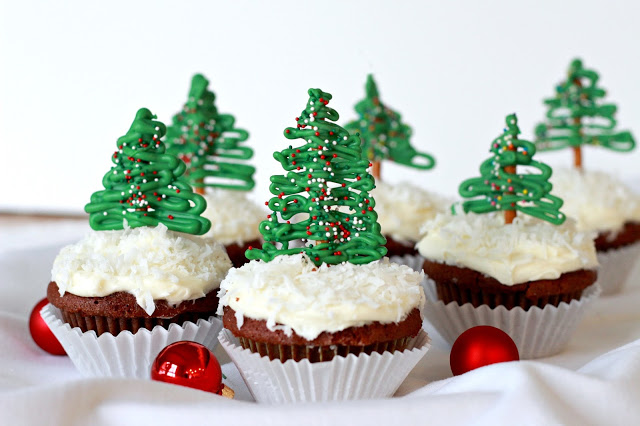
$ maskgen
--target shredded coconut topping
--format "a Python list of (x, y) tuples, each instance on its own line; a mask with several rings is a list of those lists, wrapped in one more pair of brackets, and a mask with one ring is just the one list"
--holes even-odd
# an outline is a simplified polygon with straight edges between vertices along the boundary
[(62, 295), (67, 292), (84, 297), (103, 297), (119, 291), (124, 291), (135, 295), (138, 304), (151, 316), (155, 308), (154, 300), (165, 300), (172, 305), (202, 297), (218, 287), (231, 265), (230, 261), (223, 247), (212, 240), (168, 230), (166, 226), (161, 224), (156, 227), (127, 228), (121, 231), (92, 231), (83, 240), (63, 248), (53, 263), (52, 280), (56, 282)]
[(229, 306), (236, 311), (238, 327), (242, 327), (243, 317), (264, 320), (270, 330), (282, 329), (289, 336), (293, 331), (311, 341), (323, 332), (336, 332), (351, 327), (361, 326), (377, 321), (383, 323), (403, 321), (414, 308), (422, 309), (424, 302), (424, 294), (420, 284), (423, 272), (416, 272), (407, 266), (389, 262), (387, 258), (364, 265), (343, 264), (317, 267), (303, 254), (287, 256), (278, 256), (272, 262), (252, 261), (237, 269), (231, 269), (221, 285), (219, 315), (223, 306)]
[(574, 168), (564, 169), (555, 169), (551, 179), (553, 186), (553, 193), (564, 200), (562, 211), (568, 216), (574, 218), (580, 231), (620, 231), (625, 223), (629, 221), (640, 222), (640, 197), (622, 182), (610, 174), (598, 171), (579, 171)]
[(207, 208), (202, 215), (212, 222), (211, 230), (204, 237), (212, 237), (217, 241), (226, 245), (234, 243), (241, 244), (261, 237), (258, 227), (261, 221), (265, 219), (266, 215), (262, 208), (247, 198), (246, 192), (230, 190), (219, 188), (211, 188), (208, 193), (204, 196), (207, 202)]
[(557, 279), (562, 273), (585, 269), (595, 269), (598, 265), (593, 239), (594, 234), (577, 232), (574, 221), (568, 218), (563, 225), (556, 226), (530, 216), (518, 215), (512, 224), (505, 226), (502, 214), (490, 214), (478, 215), (471, 213), (454, 216), (440, 214), (423, 226), (425, 236), (417, 245), (420, 254), (430, 260), (468, 268), (481, 272), (494, 278), (504, 285), (513, 285), (541, 279)]
[(443, 213), (449, 210), (452, 200), (434, 193), (430, 192), (406, 182), (393, 185), (382, 182), (376, 182), (376, 188), (370, 192), (376, 202), (376, 211), (378, 215), (378, 220), (383, 234), (389, 235), (396, 240), (414, 242), (420, 239), (419, 231), (424, 223), (433, 218), (439, 213)]

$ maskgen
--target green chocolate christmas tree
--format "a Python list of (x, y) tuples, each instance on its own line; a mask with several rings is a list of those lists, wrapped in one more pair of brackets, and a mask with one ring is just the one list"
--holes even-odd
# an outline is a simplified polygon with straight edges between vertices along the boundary
[(185, 163), (173, 155), (166, 153), (164, 143), (160, 140), (165, 134), (166, 128), (146, 107), (138, 111), (128, 133), (118, 139), (118, 149), (113, 155), (112, 160), (115, 165), (104, 175), (103, 184), (105, 189), (92, 194), (90, 203), (85, 206), (85, 211), (90, 214), (90, 225), (95, 230), (124, 230), (124, 220), (132, 228), (144, 226), (155, 226), (162, 223), (172, 230), (193, 234), (205, 234), (212, 224), (200, 215), (206, 209), (206, 202), (202, 196), (193, 193), (189, 183), (181, 178), (186, 168)]
[(366, 169), (372, 164), (362, 157), (359, 138), (335, 123), (340, 117), (335, 110), (327, 106), (332, 96), (318, 89), (309, 89), (309, 100), (304, 110), (296, 119), (298, 127), (285, 129), (284, 134), (287, 139), (298, 139), (300, 144), (274, 153), (274, 158), (280, 162), (287, 174), (271, 176), (270, 192), (275, 196), (265, 203), (272, 212), (259, 226), (265, 241), (262, 249), (250, 248), (246, 253), (247, 259), (273, 260), (276, 256), (304, 253), (317, 265), (350, 262), (356, 264), (364, 264), (381, 258), (386, 254), (385, 239), (381, 234), (375, 210), (375, 201), (368, 193), (375, 187), (374, 178)]
[(402, 122), (400, 114), (381, 103), (377, 87), (372, 75), (368, 75), (366, 86), (366, 97), (355, 105), (355, 109), (360, 119), (347, 123), (345, 127), (351, 134), (359, 134), (361, 139), (363, 152), (373, 165), (372, 172), (376, 179), (380, 179), (380, 164), (382, 160), (389, 160), (407, 166), (425, 170), (434, 167), (436, 161), (431, 155), (417, 151), (411, 146), (410, 141), (412, 132), (410, 127)]
[(234, 127), (236, 118), (228, 114), (219, 114), (215, 105), (215, 94), (208, 89), (209, 80), (197, 73), (192, 79), (188, 100), (182, 111), (173, 117), (173, 124), (168, 129), (166, 139), (169, 153), (179, 156), (187, 165), (186, 177), (198, 193), (204, 193), (204, 187), (217, 187), (235, 190), (248, 191), (254, 187), (253, 175), (255, 171), (255, 167), (242, 163), (253, 157), (253, 149), (240, 144), (248, 139), (248, 131)]
[[(545, 220), (554, 224), (560, 224), (565, 221), (565, 216), (559, 210), (563, 203), (561, 199), (550, 194), (552, 186), (549, 180), (553, 170), (547, 165), (534, 160), (536, 149), (533, 143), (518, 138), (520, 131), (518, 127), (516, 114), (506, 116), (506, 127), (501, 135), (493, 141), (490, 150), (494, 155), (483, 162), (480, 167), (481, 177), (468, 179), (461, 183), (459, 190), (460, 195), (465, 198), (475, 198), (461, 203), (465, 212), (484, 213), (494, 211), (504, 211), (505, 223), (512, 223), (517, 211)], [(540, 173), (530, 174), (518, 173), (517, 166), (526, 166), (537, 169)]]
[(600, 102), (607, 92), (603, 89), (597, 86), (599, 76), (595, 71), (584, 68), (580, 59), (575, 59), (571, 64), (565, 81), (556, 86), (556, 97), (544, 100), (549, 109), (546, 113), (547, 121), (538, 125), (535, 130), (537, 146), (542, 150), (553, 150), (571, 147), (574, 153), (574, 164), (576, 168), (582, 168), (582, 144), (599, 145), (617, 151), (631, 151), (635, 146), (635, 141), (630, 131), (615, 131), (616, 123), (615, 114), (617, 109), (616, 105)]

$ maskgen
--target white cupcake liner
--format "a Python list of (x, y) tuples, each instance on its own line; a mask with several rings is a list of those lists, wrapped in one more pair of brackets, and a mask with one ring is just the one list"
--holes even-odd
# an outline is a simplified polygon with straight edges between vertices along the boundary
[(168, 345), (178, 341), (192, 341), (200, 343), (212, 350), (217, 343), (217, 335), (222, 328), (222, 321), (212, 316), (208, 320), (200, 319), (196, 324), (188, 321), (182, 324), (170, 324), (169, 329), (157, 326), (151, 331), (142, 328), (134, 334), (128, 331), (124, 331), (115, 336), (110, 333), (104, 333), (98, 337), (94, 331), (83, 332), (77, 327), (73, 328), (62, 320), (62, 316), (58, 308), (48, 303), (41, 311), (41, 316), (63, 347), (71, 360), (79, 371), (86, 376), (110, 377), (149, 378), (151, 365), (160, 351)]
[(419, 272), (423, 270), (424, 257), (418, 254), (418, 255), (393, 256), (389, 258), (391, 262), (406, 265)]
[(613, 249), (596, 253), (600, 266), (598, 270), (598, 276), (597, 283), (602, 287), (602, 295), (611, 295), (619, 292), (627, 281), (636, 264), (640, 254), (640, 241), (617, 249)]
[(288, 360), (284, 363), (279, 360), (271, 360), (240, 346), (237, 339), (229, 330), (223, 329), (219, 336), (220, 343), (239, 370), (255, 400), (262, 403), (308, 402), (380, 398), (392, 396), (418, 362), (426, 353), (430, 346), (430, 339), (422, 329), (405, 351), (354, 355), (350, 354), (346, 357), (338, 356), (327, 362), (312, 363), (305, 359), (300, 361)]
[(505, 331), (514, 341), (518, 348), (521, 359), (532, 359), (550, 356), (558, 353), (565, 347), (587, 308), (595, 301), (601, 291), (599, 285), (594, 284), (585, 289), (581, 298), (567, 303), (563, 302), (558, 306), (548, 305), (543, 308), (533, 307), (526, 311), (519, 306), (510, 310), (501, 305), (493, 309), (484, 304), (477, 308), (468, 302), (461, 306), (454, 301), (446, 305), (438, 299), (434, 280), (428, 279), (424, 281), (426, 299), (424, 314), (426, 318), (448, 344), (452, 345), (459, 336), (468, 329), (480, 325), (489, 325)]

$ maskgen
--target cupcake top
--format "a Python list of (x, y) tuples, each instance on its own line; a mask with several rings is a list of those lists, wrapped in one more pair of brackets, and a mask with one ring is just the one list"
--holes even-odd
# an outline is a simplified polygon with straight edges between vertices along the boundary
[(620, 231), (626, 222), (640, 222), (640, 197), (622, 182), (609, 174), (598, 171), (579, 170), (573, 168), (569, 169), (556, 169), (551, 179), (555, 193), (564, 199), (563, 211), (570, 217), (576, 220), (578, 231), (594, 231), (598, 232), (609, 231), (615, 232)]
[(155, 311), (154, 300), (165, 300), (170, 304), (175, 305), (185, 301), (199, 298), (219, 287), (221, 281), (232, 265), (223, 247), (212, 240), (177, 232), (170, 231), (161, 223), (156, 227), (126, 228), (120, 231), (92, 231), (81, 241), (63, 248), (53, 262), (52, 281), (56, 282), (62, 295), (67, 292), (84, 297), (103, 297), (119, 291), (123, 291), (134, 295), (139, 305), (150, 315)]
[(518, 216), (510, 225), (505, 225), (501, 214), (478, 215), (470, 213), (452, 216), (440, 214), (424, 225), (425, 236), (417, 245), (420, 254), (430, 260), (475, 270), (494, 278), (504, 285), (513, 285), (541, 279), (555, 279), (564, 273), (584, 269), (595, 269), (598, 265), (592, 234), (578, 233), (574, 221), (568, 220), (561, 225), (553, 225), (529, 216)]
[(273, 331), (280, 329), (290, 336), (293, 331), (308, 340), (313, 340), (323, 332), (336, 332), (352, 327), (362, 326), (373, 322), (390, 323), (403, 321), (414, 308), (423, 309), (424, 294), (420, 283), (424, 273), (415, 272), (407, 266), (389, 262), (387, 258), (362, 265), (344, 263), (330, 266), (323, 264), (317, 268), (303, 253), (289, 256), (279, 256), (269, 262), (253, 261), (237, 269), (231, 269), (221, 285), (219, 315), (225, 305), (236, 311), (238, 327), (242, 326), (244, 317), (266, 321), (267, 327)]
[(236, 243), (240, 245), (245, 242), (260, 238), (259, 225), (265, 214), (263, 209), (247, 198), (246, 192), (216, 188), (210, 188), (208, 193), (204, 197), (207, 202), (207, 207), (203, 215), (212, 222), (211, 230), (204, 237), (212, 237), (217, 241), (225, 245)]
[(430, 192), (406, 182), (398, 184), (390, 184), (382, 182), (377, 182), (372, 194), (375, 198), (377, 203), (378, 220), (383, 234), (388, 235), (399, 241), (419, 241), (419, 232), (424, 222), (433, 218), (439, 213), (443, 213), (449, 209), (451, 201), (440, 195)]

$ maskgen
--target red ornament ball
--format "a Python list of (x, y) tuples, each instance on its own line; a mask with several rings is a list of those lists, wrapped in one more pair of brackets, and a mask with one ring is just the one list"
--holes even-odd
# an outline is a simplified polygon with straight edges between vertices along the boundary
[(54, 355), (66, 355), (66, 352), (43, 319), (40, 313), (43, 307), (49, 303), (48, 298), (44, 298), (39, 301), (31, 311), (29, 322), (29, 328), (31, 336), (36, 344), (42, 349), (47, 352)]
[(503, 362), (515, 361), (519, 360), (519, 352), (514, 342), (508, 334), (497, 328), (490, 326), (477, 326), (467, 330), (458, 337), (453, 345), (450, 356), (450, 364), (453, 375), (460, 375), (477, 368), (496, 363)]
[(151, 378), (155, 380), (193, 388), (221, 395), (223, 386), (222, 381), (222, 372), (219, 362), (210, 350), (202, 344), (189, 341), (179, 341), (166, 346), (157, 356), (151, 368)]

